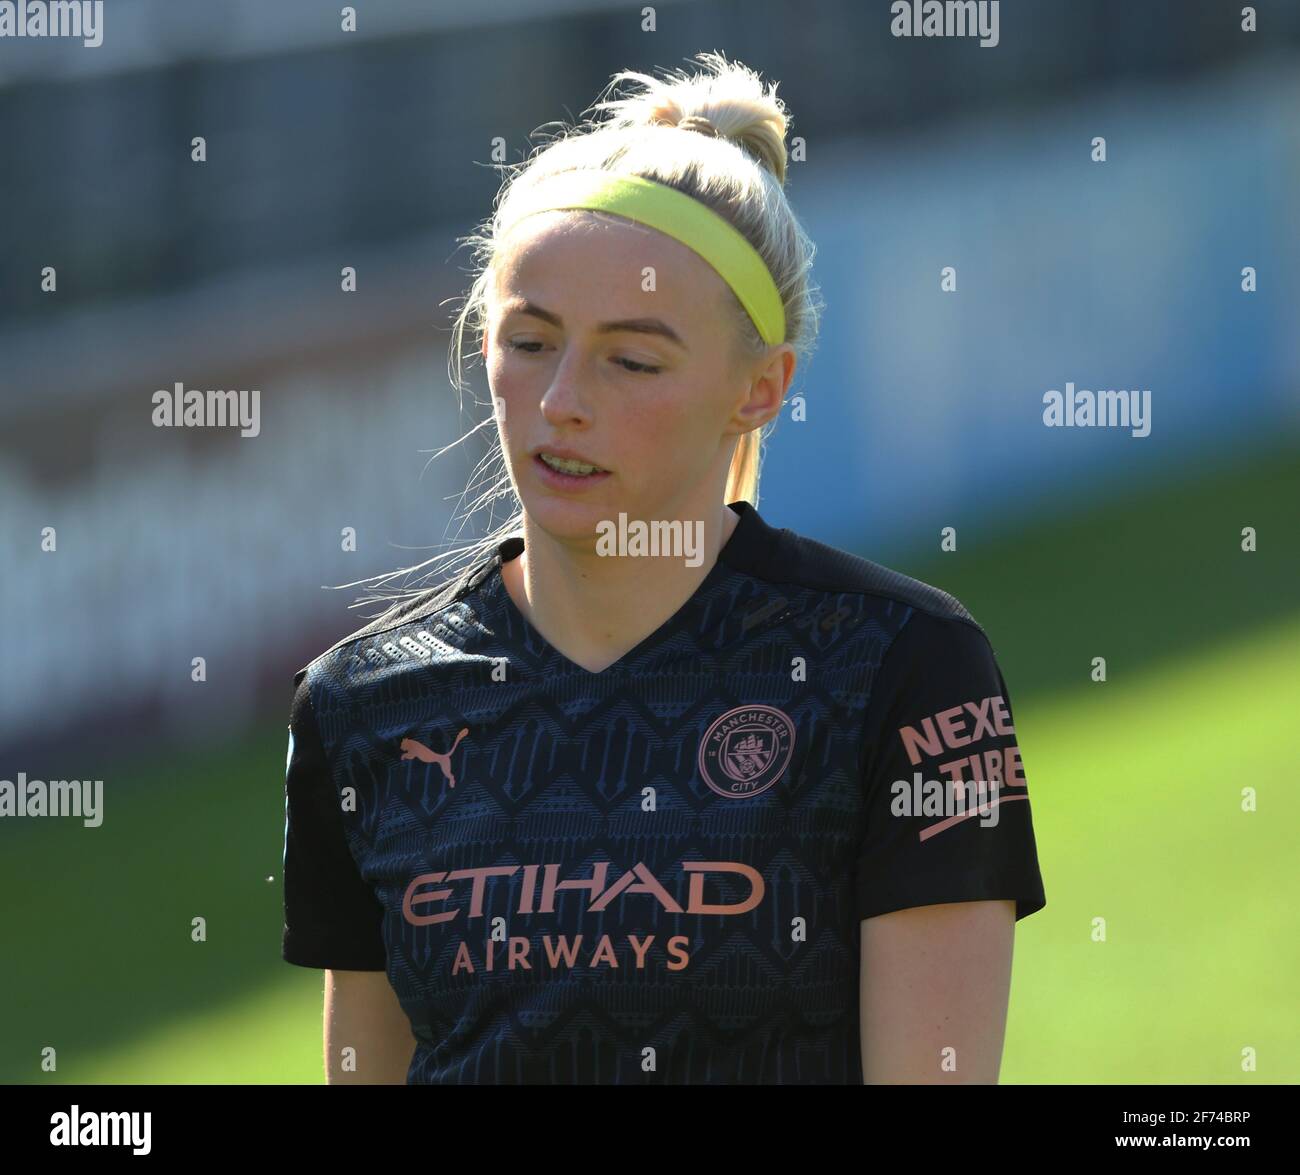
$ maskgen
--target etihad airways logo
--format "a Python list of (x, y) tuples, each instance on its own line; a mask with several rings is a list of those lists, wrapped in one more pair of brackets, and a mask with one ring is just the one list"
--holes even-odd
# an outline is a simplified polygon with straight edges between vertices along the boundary
[[(421, 926), (450, 922), (464, 913), (467, 919), (485, 918), (484, 903), (486, 884), (491, 877), (507, 878), (521, 872), (518, 907), (514, 912), (523, 915), (555, 913), (555, 895), (563, 890), (589, 893), (590, 901), (584, 913), (603, 913), (615, 898), (625, 894), (643, 894), (659, 904), (667, 913), (727, 916), (744, 914), (759, 906), (765, 894), (764, 877), (754, 868), (741, 862), (711, 861), (681, 861), (680, 868), (688, 877), (688, 893), (685, 908), (644, 862), (638, 862), (609, 885), (610, 861), (593, 862), (591, 877), (559, 881), (561, 863), (491, 866), (425, 873), (414, 877), (405, 891), (402, 907), (404, 919), (412, 925)], [(737, 874), (750, 882), (750, 893), (743, 901), (723, 904), (705, 900), (706, 875), (719, 873)], [(459, 896), (455, 882), (470, 882), (468, 912), (461, 907), (420, 914), (416, 909), (440, 904)]]
[[(688, 893), (685, 907), (642, 861), (626, 871), (612, 884), (608, 884), (610, 861), (593, 863), (591, 877), (559, 881), (559, 863), (495, 866), (426, 873), (414, 878), (405, 891), (401, 910), (407, 924), (422, 927), (451, 923), (465, 913), (466, 921), (490, 917), (485, 910), (485, 892), (489, 878), (509, 878), (520, 872), (518, 915), (554, 914), (556, 893), (576, 890), (589, 897), (583, 914), (602, 916), (614, 899), (626, 895), (643, 895), (670, 914), (729, 916), (748, 913), (764, 900), (765, 883), (760, 872), (742, 862), (682, 861), (679, 868), (688, 876)], [(552, 969), (645, 967), (650, 950), (658, 943), (667, 969), (676, 972), (690, 965), (690, 938), (682, 933), (659, 941), (659, 935), (624, 935), (629, 951), (620, 963), (614, 937), (607, 932), (594, 936), (542, 933), (536, 945), (528, 935), (505, 935), (506, 911), (492, 911), (481, 949), (462, 937), (449, 961), (450, 975), (546, 966)], [(709, 875), (726, 874), (737, 875), (749, 884), (750, 893), (740, 901), (725, 903), (706, 900), (706, 881)], [(416, 911), (462, 896), (465, 886), (453, 886), (454, 882), (469, 882), (469, 905), (426, 913)], [(607, 921), (602, 917), (595, 919), (598, 928)], [(590, 956), (581, 955), (585, 943)]]

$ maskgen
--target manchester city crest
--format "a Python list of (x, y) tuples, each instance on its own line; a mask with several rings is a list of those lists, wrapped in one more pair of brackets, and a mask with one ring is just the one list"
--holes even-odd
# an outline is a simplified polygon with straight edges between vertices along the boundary
[(795, 734), (794, 722), (783, 711), (767, 705), (746, 705), (729, 710), (712, 723), (701, 742), (698, 757), (698, 768), (703, 779), (714, 792), (730, 798), (748, 798), (767, 790), (782, 776), (791, 759)]

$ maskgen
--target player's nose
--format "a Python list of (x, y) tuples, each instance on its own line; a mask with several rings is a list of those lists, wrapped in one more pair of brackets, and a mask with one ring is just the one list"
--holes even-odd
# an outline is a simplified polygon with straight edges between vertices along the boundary
[(592, 415), (592, 397), (589, 385), (590, 372), (582, 356), (573, 350), (562, 354), (559, 362), (553, 370), (547, 387), (539, 404), (544, 418), (553, 426), (558, 426), (576, 421), (590, 423)]

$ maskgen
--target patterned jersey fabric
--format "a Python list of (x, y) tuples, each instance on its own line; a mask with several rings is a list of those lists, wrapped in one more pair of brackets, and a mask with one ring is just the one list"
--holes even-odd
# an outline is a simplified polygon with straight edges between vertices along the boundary
[(749, 502), (738, 501), (739, 521), (705, 580), (675, 614), (607, 669), (594, 673), (565, 658), (534, 629), (507, 593), (499, 567), (524, 549), (518, 535), (453, 581), (405, 602), (320, 655), (295, 675), (286, 784), (283, 959), (305, 967), (385, 971), (413, 1030), (408, 1083), (861, 1084), (859, 954), (860, 920), (921, 904), (1013, 899), (1019, 919), (1046, 905), (1008, 690), (986, 634), (955, 597), (919, 581), (766, 522)]

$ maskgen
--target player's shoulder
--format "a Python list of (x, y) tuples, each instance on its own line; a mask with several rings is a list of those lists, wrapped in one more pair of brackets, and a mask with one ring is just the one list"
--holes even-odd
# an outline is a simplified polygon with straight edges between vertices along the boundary
[(317, 655), (294, 673), (295, 688), (300, 689), (310, 676), (328, 676), (337, 681), (344, 667), (358, 656), (360, 648), (390, 634), (396, 639), (411, 640), (410, 636), (399, 631), (412, 625), (429, 623), (455, 605), (480, 584), (492, 566), (494, 555), (490, 553), (471, 559), (461, 571), (441, 577), (432, 585), (402, 593), (382, 612)]
[(846, 596), (852, 617), (849, 640), (859, 642), (864, 660), (878, 667), (871, 692), (883, 707), (892, 700), (936, 697), (936, 710), (950, 704), (943, 701), (955, 689), (972, 689), (976, 694), (1005, 692), (997, 655), (989, 635), (962, 601), (952, 593), (896, 569), (787, 529), (773, 545), (774, 557), (768, 562), (769, 571), (829, 597), (837, 616), (844, 615)]
[(786, 582), (822, 592), (859, 595), (876, 609), (897, 620), (899, 628), (921, 617), (916, 626), (931, 634), (974, 634), (987, 639), (982, 627), (962, 601), (948, 591), (880, 563), (783, 527), (772, 558), (768, 562), (769, 576), (778, 576)]

